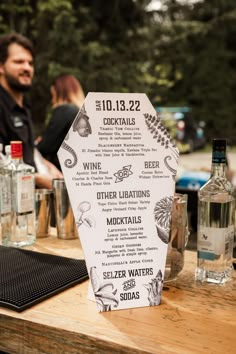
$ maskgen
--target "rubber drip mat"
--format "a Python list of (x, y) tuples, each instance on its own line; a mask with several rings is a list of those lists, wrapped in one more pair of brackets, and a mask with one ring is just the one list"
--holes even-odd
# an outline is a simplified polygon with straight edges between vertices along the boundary
[(84, 260), (73, 259), (64, 257), (36, 252), (22, 249), (0, 246), (0, 306), (6, 307), (16, 311), (20, 312), (70, 287), (88, 279), (88, 275), (86, 265)]

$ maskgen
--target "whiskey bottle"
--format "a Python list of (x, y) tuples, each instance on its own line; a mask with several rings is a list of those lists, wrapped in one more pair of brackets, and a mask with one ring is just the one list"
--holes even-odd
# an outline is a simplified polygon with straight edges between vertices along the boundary
[(11, 161), (6, 168), (9, 172), (11, 181), (11, 224), (10, 231), (8, 225), (2, 223), (2, 233), (3, 245), (7, 246), (18, 247), (26, 246), (35, 243), (35, 178), (34, 173), (35, 171), (33, 167), (24, 163), (22, 152), (22, 141), (11, 141)]
[(197, 243), (197, 267), (195, 273), (195, 279), (198, 281), (222, 284), (231, 279), (233, 270), (232, 264), (233, 258), (234, 221), (235, 219), (235, 200), (233, 194), (233, 186), (227, 179), (225, 174), (226, 164), (226, 139), (214, 139), (212, 145), (212, 161), (211, 176), (204, 186), (201, 187), (198, 193), (198, 220)]

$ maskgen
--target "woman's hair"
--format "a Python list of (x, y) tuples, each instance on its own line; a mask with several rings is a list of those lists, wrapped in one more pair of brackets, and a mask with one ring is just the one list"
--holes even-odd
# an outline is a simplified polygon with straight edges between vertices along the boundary
[(56, 95), (57, 101), (72, 103), (76, 105), (80, 108), (82, 107), (84, 100), (84, 93), (82, 88), (79, 82), (73, 75), (68, 74), (64, 74), (55, 78), (52, 84), (52, 87), (54, 87)]

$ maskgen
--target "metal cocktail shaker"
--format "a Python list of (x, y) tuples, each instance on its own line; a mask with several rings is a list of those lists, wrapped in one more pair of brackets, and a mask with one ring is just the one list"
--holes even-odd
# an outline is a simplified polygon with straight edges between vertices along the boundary
[(78, 236), (77, 228), (71, 206), (66, 186), (64, 179), (53, 179), (53, 185), (54, 203), (55, 215), (56, 221), (57, 235), (59, 239), (76, 239)]

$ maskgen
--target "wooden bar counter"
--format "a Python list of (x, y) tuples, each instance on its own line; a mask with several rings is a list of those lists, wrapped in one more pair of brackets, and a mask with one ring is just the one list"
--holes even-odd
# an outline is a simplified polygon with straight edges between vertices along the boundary
[[(0, 308), (0, 350), (9, 353), (25, 354), (46, 353), (52, 354), (69, 353), (133, 353), (178, 353), (182, 354), (199, 353), (213, 354), (221, 353), (236, 353), (236, 273), (232, 282), (222, 286), (209, 284), (197, 285), (194, 281), (194, 271), (196, 264), (196, 253), (192, 251), (185, 251), (185, 266), (178, 279), (165, 285), (161, 306), (140, 308), (99, 313), (94, 302), (87, 299), (88, 280), (48, 299), (20, 313), (15, 312), (4, 308)], [(39, 239), (30, 249), (37, 251), (75, 258), (83, 258), (79, 240), (59, 240), (54, 235), (43, 239)]]

